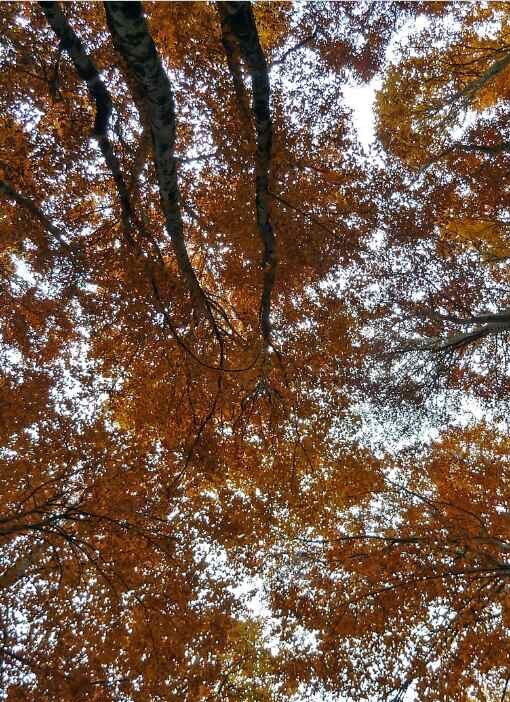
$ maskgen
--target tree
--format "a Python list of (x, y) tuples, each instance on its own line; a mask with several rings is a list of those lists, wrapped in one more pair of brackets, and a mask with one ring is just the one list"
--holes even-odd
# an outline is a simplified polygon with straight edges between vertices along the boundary
[[(380, 226), (387, 237), (383, 256), (371, 265), (373, 275), (382, 280), (383, 296), (372, 316), (374, 337), (385, 347), (388, 374), (398, 378), (399, 387), (411, 390), (418, 402), (449, 389), (473, 393), (487, 400), (502, 399), (508, 394), (507, 333), (509, 328), (507, 290), (508, 225), (506, 209), (501, 206), (501, 192), (507, 187), (508, 165), (506, 90), (509, 63), (508, 44), (508, 18), (505, 8), (495, 3), (468, 16), (462, 6), (450, 6), (452, 23), (448, 32), (444, 31), (444, 17), (433, 18), (402, 47), (396, 63), (389, 67), (377, 99), (378, 133), (385, 148), (384, 197), (392, 201), (382, 209)], [(489, 23), (493, 23), (493, 31), (485, 31)]]
[[(496, 197), (505, 180), (506, 139), (494, 140), (494, 128), (504, 129), (504, 110), (493, 110), (505, 88), (505, 7), (479, 8), (473, 21), (458, 4), (364, 3), (68, 3), (2, 4), (0, 210), (2, 258), (2, 324), (0, 569), (2, 693), (6, 700), (299, 700), (322, 688), (357, 699), (413, 684), (425, 695), (461, 700), (463, 694), (503, 690), (507, 673), (502, 654), (490, 653), (506, 632), (505, 615), (490, 619), (504, 597), (506, 539), (495, 494), (504, 501), (506, 442), (490, 434), (450, 432), (443, 444), (396, 457), (371, 452), (359, 429), (371, 414), (363, 405), (385, 381), (380, 363), (366, 349), (381, 334), (391, 356), (420, 324), (411, 352), (459, 351), (442, 329), (460, 328), (467, 346), (494, 337), (509, 323), (504, 299), (496, 310), (482, 305), (505, 280), (498, 261), (506, 256), (505, 221)], [(375, 75), (384, 78), (378, 104), (380, 165), (362, 152), (343, 93), (347, 80), (370, 81)], [(386, 53), (417, 16), (429, 18), (430, 37), (449, 21), (453, 33), (424, 57), (400, 50), (398, 70), (387, 66)], [(447, 658), (448, 633), (432, 622), (412, 651), (411, 639), (443, 599), (456, 621), (460, 647)], [(464, 469), (481, 488), (473, 495), (467, 482), (454, 499), (487, 514), (487, 534), (447, 504)], [(474, 41), (472, 75), (454, 67), (465, 39), (493, 20), (502, 25), (496, 38)], [(446, 152), (440, 120), (453, 125), (469, 107), (483, 115)], [(427, 271), (445, 277), (426, 321)], [(434, 691), (426, 690), (424, 665), (440, 660), (441, 679)], [(407, 378), (391, 389), (388, 417), (411, 384)], [(427, 64), (440, 75), (424, 91), (415, 74)], [(476, 457), (453, 458), (447, 446), (474, 445)], [(431, 125), (415, 130), (416, 116), (432, 100)], [(423, 267), (413, 286), (424, 297), (406, 299), (403, 283)], [(396, 238), (375, 247), (374, 232), (391, 226)], [(465, 663), (478, 636), (485, 642), (471, 670)], [(488, 488), (479, 465), (501, 467)], [(477, 577), (490, 572), (490, 583), (476, 600)], [(407, 270), (390, 270), (405, 244)], [(457, 188), (469, 178), (471, 189), (463, 202)], [(475, 598), (476, 613), (464, 613), (464, 599)], [(393, 306), (372, 305), (387, 290)], [(402, 145), (410, 133), (417, 143), (409, 155)], [(407, 200), (404, 195), (417, 168), (422, 170)], [(445, 289), (458, 306), (438, 304)], [(469, 166), (486, 162), (492, 167), (474, 175)], [(436, 507), (416, 509), (423, 497)], [(388, 482), (396, 471), (399, 488)], [(419, 207), (419, 222), (408, 214)]]
[(394, 480), (386, 466), (380, 492), (375, 490), (368, 510), (348, 511), (338, 523), (299, 540), (300, 568), (306, 573), (307, 591), (301, 591), (293, 578), (282, 578), (273, 598), (289, 629), (302, 625), (317, 635), (317, 646), (313, 651), (303, 651), (303, 668), (319, 670), (325, 689), (336, 689), (341, 679), (347, 695), (381, 699), (402, 699), (409, 689), (421, 700), (482, 698), (487, 691), (495, 695), (508, 687), (508, 581), (509, 517), (507, 509), (508, 441), (506, 434), (495, 434), (493, 427), (481, 426), (449, 432), (427, 450), (409, 452), (393, 462), (392, 473), (398, 471), (398, 480)]
[[(258, 572), (260, 559), (273, 545), (305, 527), (312, 515), (301, 500), (319, 462), (337, 482), (345, 461), (361, 465), (367, 458), (345, 442), (349, 423), (333, 438), (330, 425), (345, 402), (342, 385), (333, 381), (350, 347), (337, 336), (349, 321), (320, 282), (340, 260), (352, 258), (371, 214), (369, 200), (361, 194), (360, 169), (350, 154), (345, 108), (337, 100), (343, 71), (362, 64), (364, 72), (377, 69), (378, 52), (348, 56), (349, 36), (341, 21), (328, 28), (331, 12), (312, 6), (298, 13), (291, 6), (184, 4), (29, 5), (14, 3), (2, 7), (2, 139), (5, 147), (1, 165), (3, 267), (3, 458), (5, 462), (2, 527), (3, 685), (11, 699), (263, 699), (285, 694), (276, 654), (270, 655), (255, 617), (233, 590), (237, 583)], [(389, 37), (394, 19), (380, 8), (371, 32)], [(334, 79), (326, 93), (311, 67), (319, 59)], [(359, 222), (356, 238), (350, 234), (352, 216)], [(298, 94), (307, 76), (306, 101)], [(288, 75), (297, 86), (287, 93)], [(321, 113), (321, 130), (311, 127)], [(313, 57), (302, 54), (313, 43)]]

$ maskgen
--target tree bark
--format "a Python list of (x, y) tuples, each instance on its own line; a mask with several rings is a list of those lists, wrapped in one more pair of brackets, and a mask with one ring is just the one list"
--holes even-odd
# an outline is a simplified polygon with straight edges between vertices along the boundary
[(128, 70), (134, 78), (139, 91), (139, 98), (142, 102), (150, 123), (154, 158), (162, 208), (165, 217), (166, 229), (172, 243), (180, 271), (190, 290), (194, 303), (199, 310), (205, 311), (208, 317), (213, 319), (205, 295), (196, 276), (188, 254), (184, 238), (184, 230), (180, 204), (180, 196), (177, 175), (177, 160), (175, 156), (176, 118), (174, 99), (171, 85), (149, 31), (141, 3), (137, 2), (105, 2), (108, 24), (115, 47), (124, 60)]
[(269, 183), (272, 149), (273, 130), (270, 108), (270, 87), (268, 66), (261, 46), (251, 4), (250, 2), (218, 2), (217, 6), (223, 29), (223, 35), (232, 36), (237, 40), (241, 57), (245, 63), (251, 79), (252, 95), (252, 112), (255, 124), (256, 140), (256, 215), (258, 231), (264, 248), (262, 264), (263, 268), (263, 286), (260, 309), (261, 331), (266, 346), (270, 346), (272, 333), (271, 316), (271, 297), (276, 278), (277, 260), (276, 240), (270, 217), (270, 206)]

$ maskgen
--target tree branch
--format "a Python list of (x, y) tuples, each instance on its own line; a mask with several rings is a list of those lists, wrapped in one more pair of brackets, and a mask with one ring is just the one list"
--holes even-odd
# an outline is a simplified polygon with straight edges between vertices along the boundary
[(175, 156), (176, 118), (174, 101), (171, 85), (149, 31), (141, 3), (137, 2), (105, 2), (108, 24), (115, 47), (123, 58), (139, 89), (148, 117), (151, 131), (154, 157), (162, 207), (165, 218), (166, 229), (172, 243), (180, 271), (187, 284), (197, 310), (204, 311), (215, 328), (214, 319), (208, 305), (206, 296), (199, 283), (189, 257), (184, 238), (183, 223), (180, 206), (180, 196), (177, 175), (177, 160)]
[(492, 145), (474, 144), (455, 143), (453, 146), (467, 152), (479, 152), (489, 154), (498, 154), (503, 152), (510, 151), (510, 141), (507, 141)]
[(447, 101), (449, 104), (453, 104), (459, 100), (466, 104), (470, 103), (478, 92), (497, 75), (500, 73), (510, 65), (510, 52), (505, 54), (502, 58), (495, 62), (480, 76), (476, 79), (472, 81)]
[(442, 315), (435, 313), (429, 314), (433, 318), (448, 321), (464, 326), (478, 324), (473, 330), (451, 335), (443, 339), (439, 338), (435, 338), (428, 341), (419, 342), (414, 346), (414, 350), (426, 350), (436, 352), (463, 348), (474, 341), (488, 336), (493, 335), (510, 330), (510, 313), (506, 311), (498, 313), (490, 313), (477, 315), (467, 318), (460, 318), (450, 315)]
[(228, 19), (228, 13), (225, 8), (222, 8), (223, 3), (217, 3), (221, 27), (221, 39), (224, 49), (228, 67), (233, 84), (234, 92), (239, 110), (242, 124), (244, 128), (249, 127), (251, 132), (251, 123), (249, 99), (243, 80), (240, 53), (236, 38), (231, 29)]
[(288, 56), (312, 43), (317, 36), (319, 32), (319, 28), (316, 28), (313, 33), (307, 36), (296, 44), (292, 46), (285, 51), (280, 58), (273, 61), (269, 64), (269, 70), (278, 65), (284, 63)]
[(121, 170), (120, 164), (108, 135), (109, 125), (112, 109), (112, 102), (110, 94), (95, 65), (86, 52), (81, 41), (71, 27), (57, 2), (39, 2), (49, 24), (60, 41), (60, 48), (69, 55), (80, 78), (86, 83), (89, 93), (95, 104), (96, 111), (93, 134), (97, 141), (102, 154), (115, 182), (121, 205), (123, 227), (127, 238), (132, 240), (132, 233), (133, 213), (129, 197), (129, 193)]
[(31, 199), (15, 190), (12, 186), (5, 181), (0, 179), (0, 194), (4, 195), (15, 202), (42, 223), (46, 230), (51, 234), (64, 246), (68, 248), (70, 247), (65, 234), (59, 227), (55, 226), (43, 212)]
[(263, 287), (260, 306), (260, 315), (262, 336), (267, 347), (271, 346), (271, 297), (276, 277), (277, 261), (276, 240), (270, 218), (269, 191), (269, 180), (272, 146), (272, 124), (270, 108), (270, 87), (268, 66), (261, 46), (251, 4), (250, 2), (219, 2), (217, 6), (222, 25), (223, 31), (235, 37), (239, 47), (240, 54), (245, 63), (251, 79), (252, 93), (252, 112), (255, 124), (256, 140), (256, 216), (259, 233), (264, 249), (262, 264), (263, 268)]
[(37, 544), (30, 550), (28, 554), (17, 559), (14, 564), (0, 575), (0, 590), (7, 588), (13, 585), (21, 579), (26, 576), (30, 568), (41, 554), (44, 548), (43, 544)]

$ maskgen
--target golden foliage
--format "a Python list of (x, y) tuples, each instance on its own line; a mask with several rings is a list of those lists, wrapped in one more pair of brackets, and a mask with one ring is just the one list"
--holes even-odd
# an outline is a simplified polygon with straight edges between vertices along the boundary
[[(322, 691), (351, 699), (398, 699), (413, 684), (420, 700), (463, 701), (483, 690), (500, 691), (508, 671), (508, 439), (489, 424), (446, 430), (423, 450), (372, 451), (365, 425), (378, 422), (376, 408), (390, 396), (390, 424), (413, 392), (420, 367), (402, 362), (400, 330), (434, 338), (457, 323), (447, 381), (464, 392), (473, 388), (461, 358), (467, 343), (508, 329), (508, 313), (480, 315), (484, 276), (500, 290), (509, 283), (503, 265), (474, 269), (479, 262), (502, 262), (508, 255), (506, 108), (507, 5), (495, 3), (465, 11), (458, 3), (254, 3), (125, 3), (4, 3), (0, 9), (0, 193), (1, 333), (0, 694), (10, 701), (219, 702), (300, 700)], [(376, 98), (378, 142), (370, 156), (362, 153), (343, 93), (347, 80), (369, 80), (380, 71), (383, 85)], [(386, 66), (387, 47), (422, 12), (428, 18), (420, 46), (401, 46), (392, 65)], [(407, 380), (395, 391), (382, 367), (397, 357)], [(494, 376), (477, 363), (476, 388), (490, 396)], [(417, 348), (439, 356), (437, 340)], [(416, 261), (436, 256), (424, 274)], [(474, 120), (457, 135), (467, 111)]]

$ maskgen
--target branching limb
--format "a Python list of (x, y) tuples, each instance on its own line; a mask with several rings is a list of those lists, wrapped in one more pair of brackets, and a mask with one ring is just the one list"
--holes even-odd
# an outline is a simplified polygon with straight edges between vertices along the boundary
[(510, 151), (510, 141), (505, 141), (492, 145), (474, 144), (456, 143), (454, 146), (459, 149), (468, 152), (479, 152), (487, 154), (493, 155), (505, 152)]
[(43, 543), (38, 543), (27, 554), (18, 558), (7, 570), (0, 574), (0, 591), (13, 585), (27, 575), (33, 565), (39, 558), (44, 548)]
[(433, 318), (446, 320), (463, 326), (472, 325), (477, 325), (474, 329), (450, 335), (444, 338), (435, 338), (425, 341), (419, 341), (413, 345), (414, 350), (420, 350), (437, 352), (464, 348), (473, 342), (482, 338), (510, 330), (510, 313), (505, 311), (500, 313), (492, 313), (476, 315), (468, 318), (456, 318), (455, 316), (434, 314), (429, 315)]
[(463, 104), (469, 104), (480, 90), (486, 85), (497, 75), (507, 68), (510, 64), (510, 52), (505, 54), (502, 58), (496, 61), (480, 76), (476, 79), (472, 81), (448, 100), (448, 104), (453, 104), (459, 101)]
[(283, 63), (289, 56), (312, 43), (315, 39), (319, 33), (319, 29), (317, 27), (313, 33), (307, 36), (299, 42), (286, 50), (280, 58), (271, 62), (269, 66), (270, 71), (274, 67)]
[[(124, 7), (125, 3), (114, 3), (113, 15), (128, 19), (120, 24), (121, 33), (127, 34), (126, 42), (128, 46), (122, 54), (126, 64), (125, 71), (135, 75), (131, 83), (136, 83), (134, 100), (145, 124), (149, 119), (162, 202), (167, 225), (181, 272), (199, 309), (205, 310), (220, 347), (220, 362), (218, 370), (223, 368), (223, 341), (204, 292), (201, 288), (189, 259), (184, 241), (176, 174), (176, 161), (173, 155), (175, 136), (175, 114), (170, 86), (151, 38), (139, 3), (130, 3), (128, 8)], [(121, 205), (123, 232), (129, 247), (142, 263), (158, 309), (179, 346), (199, 360), (179, 336), (161, 297), (153, 264), (147, 257), (133, 235), (136, 227), (145, 238), (150, 238), (143, 224), (135, 214), (129, 192), (136, 189), (136, 182), (126, 183), (119, 162), (108, 134), (112, 109), (112, 99), (95, 65), (86, 52), (80, 40), (70, 26), (58, 3), (52, 2), (40, 2), (41, 6), (50, 25), (59, 39), (63, 50), (68, 53), (79, 76), (85, 81), (96, 108), (96, 113), (93, 133), (114, 180)], [(143, 59), (149, 63), (148, 86), (140, 80), (139, 73), (144, 73)], [(145, 144), (142, 136), (138, 169), (143, 167)], [(141, 65), (136, 51), (139, 39), (142, 47)], [(161, 255), (156, 242), (152, 242), (161, 261)], [(116, 32), (114, 37), (120, 45), (120, 37)]]

